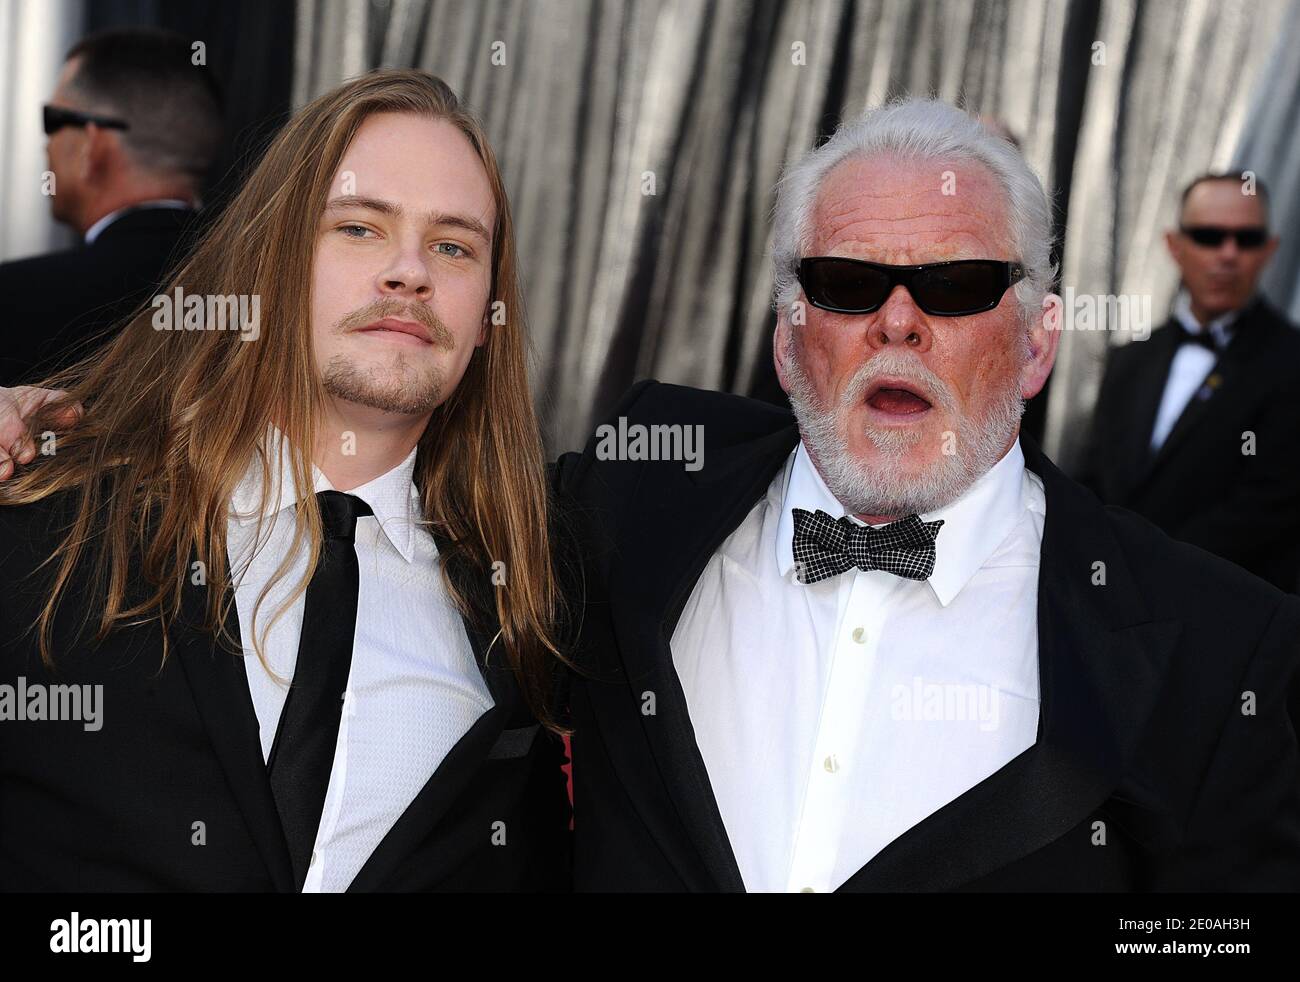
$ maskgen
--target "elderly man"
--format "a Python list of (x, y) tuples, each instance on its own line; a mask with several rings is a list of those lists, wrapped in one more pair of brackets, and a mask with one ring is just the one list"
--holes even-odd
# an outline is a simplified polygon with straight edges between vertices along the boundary
[(1183, 281), (1168, 323), (1153, 333), (1147, 343), (1122, 345), (1111, 352), (1097, 404), (1081, 479), (1106, 501), (1138, 512), (1170, 534), (1230, 560), (1285, 590), (1296, 590), (1300, 572), (1300, 334), (1256, 292), (1258, 280), (1277, 247), (1278, 239), (1268, 231), (1267, 190), (1249, 174), (1204, 175), (1189, 184), (1182, 195), (1178, 228), (1167, 232), (1167, 245)]
[(611, 447), (603, 438), (560, 461), (559, 480), (585, 517), (589, 592), (579, 675), (572, 684), (576, 881), (578, 889), (707, 891), (1295, 889), (1300, 886), (1299, 766), (1286, 695), (1296, 669), (1300, 603), (1219, 558), (1173, 540), (1134, 514), (1105, 508), (1018, 434), (1022, 402), (1040, 390), (1054, 362), (1060, 306), (1050, 292), (1048, 199), (1020, 154), (959, 110), (934, 101), (904, 101), (867, 113), (792, 167), (780, 187), (775, 217), (776, 365), (795, 416), (734, 396), (645, 382), (626, 396), (610, 425), (635, 436), (703, 426), (703, 467)]

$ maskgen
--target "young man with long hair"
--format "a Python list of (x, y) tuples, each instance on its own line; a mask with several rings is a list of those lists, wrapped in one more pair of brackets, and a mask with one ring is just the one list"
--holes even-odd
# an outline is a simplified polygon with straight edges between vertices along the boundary
[(308, 104), (282, 130), (231, 205), (150, 306), (141, 309), (105, 349), (46, 383), (67, 391), (39, 411), (34, 432), (60, 431), (34, 465), (0, 487), (0, 881), (7, 889), (289, 890), (563, 889), (567, 877), (569, 812), (549, 696), (563, 603), (553, 564), (545, 466), (526, 376), (523, 314), (509, 204), (486, 134), (442, 81), (418, 71), (381, 71), (354, 80)]

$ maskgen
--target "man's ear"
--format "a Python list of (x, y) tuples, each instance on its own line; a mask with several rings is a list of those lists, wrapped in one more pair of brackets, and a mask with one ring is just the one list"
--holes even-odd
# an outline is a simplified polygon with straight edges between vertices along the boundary
[(787, 367), (788, 348), (792, 338), (791, 331), (793, 330), (788, 321), (785, 311), (779, 311), (773, 337), (773, 354), (776, 373), (781, 388), (788, 394), (789, 390), (786, 377)]
[(68, 149), (64, 158), (67, 162), (70, 170), (75, 170), (78, 183), (85, 185), (92, 172), (92, 149), (91, 142), (84, 128), (79, 132), (76, 144)]
[(1171, 257), (1177, 264), (1181, 265), (1180, 261), (1181, 253), (1181, 243), (1178, 237), (1180, 233), (1176, 230), (1170, 229), (1165, 232), (1164, 238), (1167, 249)]
[(1063, 300), (1058, 294), (1050, 293), (1044, 297), (1039, 314), (1029, 329), (1029, 355), (1020, 372), (1020, 389), (1022, 398), (1027, 400), (1038, 394), (1045, 384), (1054, 364), (1063, 324)]
[(84, 153), (82, 161), (83, 171), (82, 176), (84, 180), (100, 183), (99, 179), (112, 170), (113, 157), (122, 152), (116, 136), (111, 130), (104, 129), (91, 122), (85, 125)]

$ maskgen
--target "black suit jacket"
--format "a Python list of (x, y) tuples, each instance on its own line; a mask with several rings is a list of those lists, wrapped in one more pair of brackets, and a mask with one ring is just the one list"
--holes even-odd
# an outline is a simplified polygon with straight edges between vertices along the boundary
[(197, 228), (196, 211), (148, 206), (127, 213), (105, 227), (92, 244), (0, 264), (0, 386), (33, 383), (92, 352), (130, 312), (161, 290), (168, 269), (192, 247)]
[[(1175, 538), (1190, 542), (1236, 563), (1287, 591), (1296, 589), (1300, 571), (1300, 334), (1262, 301), (1240, 315), (1231, 341), (1198, 394), (1194, 395), (1155, 456), (1149, 451), (1150, 439), (1166, 380), (1184, 330), (1173, 321), (1156, 330), (1146, 342), (1118, 346), (1108, 358), (1080, 478), (1105, 501), (1140, 513)], [(1255, 454), (1243, 454), (1244, 432), (1255, 433)]]
[[(162, 637), (157, 624), (118, 630), (100, 644), (74, 643), (75, 626), (88, 614), (97, 620), (84, 575), (76, 582), (55, 626), (56, 673), (41, 664), (33, 636), (26, 633), (46, 595), (46, 579), (34, 569), (54, 548), (71, 514), (67, 495), (0, 512), (0, 683), (103, 684), (102, 729), (88, 732), (80, 722), (0, 721), (0, 889), (28, 891), (294, 891), (291, 863), (267, 776), (242, 658), (215, 647), (211, 636), (199, 630), (206, 590), (186, 585), (186, 623), (172, 626), (170, 655), (159, 671)], [(349, 891), (485, 891), (569, 889), (569, 816), (562, 742), (537, 724), (496, 650), (490, 668), (484, 657), (496, 630), (465, 625), (495, 703), (457, 743), (355, 877)], [(192, 845), (194, 822), (204, 822), (207, 845)], [(237, 639), (238, 619), (232, 606), (227, 626)], [(504, 845), (492, 841), (497, 830), (504, 830)], [(463, 581), (490, 583), (487, 574)]]
[[(1300, 659), (1300, 603), (1229, 563), (1170, 538), (1137, 515), (1101, 505), (1092, 494), (1064, 476), (1025, 438), (1026, 465), (1043, 479), (1047, 509), (1038, 592), (1040, 723), (1036, 745), (890, 843), (840, 888), (846, 891), (1292, 889), (1300, 888), (1300, 764), (1286, 694)], [(706, 562), (765, 492), (799, 439), (791, 415), (769, 405), (733, 396), (647, 382), (633, 389), (613, 415), (634, 424), (704, 424), (705, 465), (691, 473), (679, 462), (600, 461), (594, 447), (561, 459), (558, 475), (588, 540), (588, 605), (578, 657), (584, 670), (570, 684), (573, 737), (575, 888), (582, 890), (737, 891), (744, 887), (701, 758), (669, 646), (678, 618)], [(1254, 715), (1242, 714), (1243, 691), (1254, 692)], [(1105, 585), (1093, 585), (1097, 562), (1105, 563)], [(655, 693), (655, 714), (643, 713), (646, 693)], [(1105, 827), (1105, 845), (1094, 845), (1095, 830)]]

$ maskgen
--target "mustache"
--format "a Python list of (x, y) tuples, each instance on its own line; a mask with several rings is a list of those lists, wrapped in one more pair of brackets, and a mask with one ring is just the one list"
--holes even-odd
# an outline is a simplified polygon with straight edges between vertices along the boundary
[(914, 357), (903, 352), (886, 350), (879, 353), (863, 364), (847, 385), (841, 400), (841, 407), (859, 404), (871, 386), (879, 379), (886, 376), (909, 383), (933, 405), (950, 414), (955, 414), (958, 409), (956, 399), (943, 380)]
[(454, 336), (426, 304), (404, 302), (394, 298), (381, 298), (343, 317), (335, 326), (335, 333), (345, 333), (362, 328), (378, 320), (389, 317), (412, 321), (428, 329), (433, 345), (451, 350), (455, 347)]

